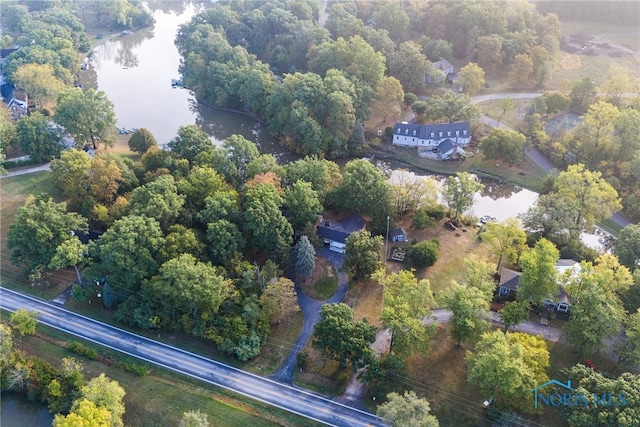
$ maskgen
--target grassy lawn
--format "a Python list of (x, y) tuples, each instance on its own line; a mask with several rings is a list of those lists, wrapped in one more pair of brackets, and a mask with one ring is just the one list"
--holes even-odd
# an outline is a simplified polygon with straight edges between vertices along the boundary
[(289, 319), (283, 320), (280, 324), (271, 326), (271, 332), (259, 356), (244, 366), (243, 369), (248, 370), (257, 374), (266, 376), (275, 373), (286, 359), (290, 352), (302, 328), (303, 322), (303, 317), (300, 311)]
[(47, 360), (55, 366), (60, 366), (62, 358), (72, 356), (85, 364), (84, 373), (86, 378), (94, 377), (103, 372), (109, 377), (117, 381), (126, 390), (124, 424), (133, 427), (139, 426), (178, 425), (183, 412), (197, 409), (206, 414), (211, 425), (238, 426), (307, 426), (318, 425), (310, 421), (242, 397), (213, 386), (207, 385), (174, 373), (153, 367), (149, 376), (140, 376), (129, 373), (117, 366), (128, 363), (140, 365), (139, 360), (117, 353), (108, 351), (85, 342), (87, 346), (93, 347), (100, 351), (102, 361), (89, 360), (68, 351), (65, 347), (65, 340), (78, 340), (39, 324), (37, 335), (23, 338), (18, 347), (29, 354), (34, 354)]
[(324, 258), (316, 257), (316, 263), (313, 275), (310, 279), (302, 282), (301, 287), (304, 293), (311, 298), (321, 301), (325, 300), (335, 293), (338, 287), (338, 276), (337, 272), (331, 263)]

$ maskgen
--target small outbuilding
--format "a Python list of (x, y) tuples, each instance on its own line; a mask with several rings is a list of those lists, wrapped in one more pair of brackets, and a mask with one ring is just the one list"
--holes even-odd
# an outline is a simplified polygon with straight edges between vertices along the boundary
[(391, 229), (390, 236), (389, 236), (393, 242), (406, 242), (408, 241), (408, 237), (406, 232), (405, 231), (402, 227), (397, 227), (392, 230)]

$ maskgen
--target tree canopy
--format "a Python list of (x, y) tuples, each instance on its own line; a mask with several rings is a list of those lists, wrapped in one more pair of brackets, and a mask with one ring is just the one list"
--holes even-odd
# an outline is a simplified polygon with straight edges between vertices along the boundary
[(78, 88), (64, 89), (58, 94), (54, 118), (57, 123), (64, 127), (66, 131), (74, 135), (76, 142), (81, 145), (91, 141), (95, 150), (99, 142), (111, 147), (114, 142), (113, 136), (116, 122), (113, 102), (108, 99), (103, 91), (97, 91), (92, 88), (85, 90)]

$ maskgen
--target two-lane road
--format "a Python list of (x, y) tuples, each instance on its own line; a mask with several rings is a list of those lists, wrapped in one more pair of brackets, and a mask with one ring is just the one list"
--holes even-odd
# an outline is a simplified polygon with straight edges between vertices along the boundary
[(233, 391), (279, 408), (328, 425), (339, 426), (384, 426), (385, 424), (373, 414), (344, 405), (303, 390), (243, 371), (228, 365), (161, 343), (146, 338), (85, 317), (51, 304), (4, 288), (0, 288), (0, 307), (12, 312), (22, 308), (40, 313), (39, 322), (90, 341), (144, 360), (148, 362)]

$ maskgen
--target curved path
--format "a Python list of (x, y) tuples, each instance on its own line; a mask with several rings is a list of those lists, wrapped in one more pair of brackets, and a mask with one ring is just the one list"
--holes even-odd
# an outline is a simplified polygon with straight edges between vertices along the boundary
[(297, 282), (295, 287), (300, 307), (303, 314), (303, 326), (301, 331), (297, 338), (295, 343), (287, 358), (277, 372), (271, 376), (272, 379), (283, 383), (291, 384), (293, 369), (295, 368), (297, 360), (297, 354), (305, 348), (313, 333), (315, 324), (321, 320), (320, 312), (322, 305), (327, 303), (332, 304), (341, 302), (346, 296), (348, 289), (348, 278), (347, 274), (340, 272), (344, 259), (344, 255), (330, 251), (324, 246), (318, 250), (317, 255), (328, 260), (338, 272), (338, 289), (327, 301), (319, 301), (305, 295)]
[(295, 414), (332, 426), (384, 426), (385, 424), (373, 414), (328, 399), (313, 393), (274, 381), (233, 367), (111, 326), (74, 313), (52, 304), (0, 287), (0, 306), (4, 309), (12, 312), (22, 308), (39, 313), (39, 322), (65, 332), (165, 368), (232, 391)]

